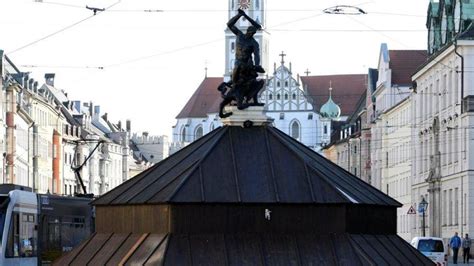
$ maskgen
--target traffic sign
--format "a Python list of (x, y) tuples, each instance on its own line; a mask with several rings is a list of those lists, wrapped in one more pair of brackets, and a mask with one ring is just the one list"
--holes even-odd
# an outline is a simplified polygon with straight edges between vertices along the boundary
[(411, 205), (407, 213), (408, 214), (416, 214), (416, 211), (414, 207), (412, 206)]

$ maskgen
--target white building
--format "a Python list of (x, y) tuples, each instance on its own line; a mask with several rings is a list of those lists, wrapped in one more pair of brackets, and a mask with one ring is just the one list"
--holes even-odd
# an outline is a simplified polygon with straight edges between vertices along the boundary
[(380, 115), (380, 121), (386, 125), (383, 131), (382, 140), (374, 140), (374, 142), (381, 142), (382, 146), (381, 153), (385, 155), (385, 164), (382, 169), (381, 187), (383, 192), (400, 202), (403, 206), (397, 209), (397, 234), (407, 241), (411, 241), (411, 227), (413, 224), (413, 215), (407, 213), (412, 205), (411, 196), (411, 184), (412, 180), (411, 175), (411, 127), (412, 123), (411, 118), (411, 100), (409, 96), (391, 108), (387, 109), (384, 113)]
[(131, 141), (136, 148), (136, 151), (133, 152), (137, 153), (134, 157), (142, 157), (146, 161), (154, 164), (168, 157), (170, 149), (170, 144), (167, 136), (164, 135), (160, 136), (150, 136), (148, 132), (144, 132), (140, 135), (136, 134), (136, 133), (132, 135)]
[[(321, 147), (322, 127), (322, 123), (319, 114), (310, 102), (311, 99), (306, 96), (306, 92), (300, 88), (299, 81), (292, 77), (291, 64), (289, 69), (284, 65), (284, 54), (282, 53), (281, 65), (274, 70), (273, 77), (266, 82), (266, 87), (260, 95), (260, 102), (265, 104), (265, 111), (266, 115), (274, 119), (273, 125), (293, 138), (303, 143), (312, 149), (317, 150)], [(330, 132), (326, 131), (325, 135), (328, 140)]]
[[(413, 79), (417, 85), (413, 100), (413, 120), (416, 126), (412, 128), (413, 143), (412, 177), (413, 175), (412, 199), (413, 205), (418, 204), (423, 197), (428, 203), (426, 222), (428, 235), (450, 238), (457, 231), (461, 234), (471, 233), (474, 228), (474, 186), (471, 181), (474, 177), (472, 171), (474, 164), (474, 117), (473, 113), (474, 77), (474, 31), (472, 25), (474, 3), (458, 0), (450, 2), (430, 2), (427, 23), (429, 35), (428, 50), (431, 55), (428, 61), (414, 74)], [(421, 227), (422, 221), (417, 215), (415, 225), (412, 229), (412, 235), (420, 235), (423, 230)]]
[(372, 184), (404, 205), (397, 210), (397, 231), (400, 236), (409, 242), (412, 238), (411, 229), (414, 224), (414, 216), (407, 213), (412, 205), (411, 192), (412, 178), (411, 174), (412, 160), (411, 140), (413, 123), (412, 116), (412, 102), (410, 96), (413, 89), (411, 77), (418, 67), (426, 61), (427, 55), (426, 51), (420, 50), (389, 50), (387, 44), (382, 44), (380, 50), (377, 70), (378, 76), (375, 89), (372, 93), (372, 99), (376, 100), (371, 105), (374, 111), (370, 118), (372, 122), (371, 131), (371, 170)]
[[(371, 127), (371, 167), (372, 185), (385, 192), (387, 187), (383, 187), (384, 170), (387, 166), (389, 162), (387, 155), (389, 147), (385, 145), (384, 139), (392, 137), (389, 135), (396, 127), (407, 126), (398, 120), (393, 120), (392, 118), (382, 117), (383, 114), (410, 96), (412, 87), (411, 76), (420, 65), (426, 60), (427, 54), (425, 50), (389, 50), (386, 44), (382, 44), (380, 50), (377, 70), (378, 74), (375, 91), (371, 94), (376, 103), (371, 106), (374, 111), (371, 115), (370, 121), (373, 123)], [(407, 117), (407, 110), (403, 109), (405, 113), (398, 116), (400, 117)]]

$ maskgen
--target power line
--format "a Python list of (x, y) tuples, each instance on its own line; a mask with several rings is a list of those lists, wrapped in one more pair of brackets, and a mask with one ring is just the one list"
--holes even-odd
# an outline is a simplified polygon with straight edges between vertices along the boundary
[[(94, 14), (92, 15), (87, 17), (67, 26), (47, 35), (41, 38), (24, 45), (9, 52), (8, 55), (12, 54), (16, 52), (26, 48), (42, 41), (60, 33), (72, 28), (94, 17), (96, 15)], [(121, 0), (118, 0), (118, 1), (111, 5), (105, 8), (104, 10), (107, 10), (121, 2)]]

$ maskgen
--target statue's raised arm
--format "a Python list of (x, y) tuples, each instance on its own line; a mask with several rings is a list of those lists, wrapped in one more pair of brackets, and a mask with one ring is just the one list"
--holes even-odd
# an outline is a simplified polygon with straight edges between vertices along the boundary
[(261, 30), (262, 28), (262, 26), (257, 22), (247, 15), (243, 10), (239, 9), (238, 11), (240, 15), (245, 17), (251, 24), (253, 26), (258, 30)]
[(230, 30), (236, 35), (240, 35), (243, 34), (235, 25), (237, 22), (243, 15), (240, 11), (240, 8), (238, 14), (233, 17), (228, 21), (227, 25)]

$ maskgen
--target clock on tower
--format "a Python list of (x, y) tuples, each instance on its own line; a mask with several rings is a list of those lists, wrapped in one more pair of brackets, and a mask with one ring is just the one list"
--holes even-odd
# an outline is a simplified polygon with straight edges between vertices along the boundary
[(252, 0), (239, 0), (239, 9), (245, 10), (249, 8), (250, 6), (250, 1)]

